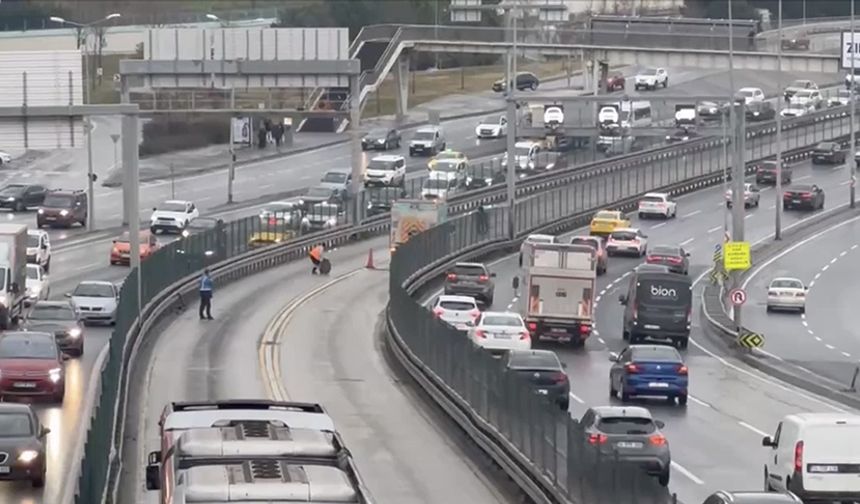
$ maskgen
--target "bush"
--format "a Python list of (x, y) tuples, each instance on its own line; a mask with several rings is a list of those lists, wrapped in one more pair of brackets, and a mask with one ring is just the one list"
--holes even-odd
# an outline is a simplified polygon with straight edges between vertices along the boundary
[(229, 142), (229, 134), (230, 120), (229, 115), (218, 116), (194, 117), (159, 116), (144, 124), (143, 131), (143, 141), (138, 149), (141, 157), (183, 150), (198, 148), (216, 144), (225, 144)]

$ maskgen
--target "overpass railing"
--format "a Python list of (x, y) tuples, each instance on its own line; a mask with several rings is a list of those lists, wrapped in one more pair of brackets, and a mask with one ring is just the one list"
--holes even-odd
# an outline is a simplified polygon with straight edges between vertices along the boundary
[[(100, 375), (101, 388), (88, 430), (80, 474), (76, 498), (77, 503), (115, 502), (113, 495), (123, 463), (124, 423), (129, 373), (139, 347), (159, 320), (185, 306), (187, 298), (195, 294), (201, 268), (209, 267), (218, 285), (294, 260), (303, 259), (313, 244), (338, 245), (386, 233), (391, 219), (385, 214), (352, 225), (342, 224), (339, 215), (332, 216), (329, 229), (289, 239), (287, 223), (255, 216), (218, 226), (212, 230), (168, 244), (141, 265), (140, 285), (133, 269), (122, 287), (116, 326), (110, 338), (108, 355)], [(688, 146), (659, 149), (559, 171), (559, 176), (544, 175), (543, 182), (522, 181), (516, 206), (515, 240), (500, 240), (500, 227), (507, 229), (506, 211), (492, 211), (491, 227), (479, 237), (472, 210), (478, 205), (503, 201), (497, 188), (480, 190), (458, 196), (451, 221), (431, 236), (447, 231), (446, 237), (413, 254), (395, 254), (392, 275), (401, 278), (411, 271), (410, 278), (399, 287), (411, 294), (438, 274), (447, 261), (515, 245), (524, 235), (535, 232), (555, 233), (585, 223), (595, 209), (610, 206), (629, 211), (641, 193), (659, 188), (677, 194), (721, 182), (726, 165), (718, 144), (697, 152)], [(540, 481), (553, 487), (550, 494), (572, 497), (579, 490), (572, 485), (579, 477), (594, 484), (581, 492), (601, 494), (617, 487), (581, 474), (589, 455), (579, 451), (577, 427), (566, 420), (558, 425), (559, 415), (549, 409), (536, 409), (552, 418), (535, 417), (545, 435), (558, 434), (558, 439), (531, 440), (544, 443), (543, 448), (517, 447), (518, 457), (506, 467), (523, 485)], [(497, 396), (486, 396), (486, 404), (473, 404), (476, 392), (463, 390), (463, 381), (442, 384), (455, 391), (460, 387), (459, 405), (471, 409), (449, 412), (454, 416), (484, 414), (492, 430), (479, 435), (491, 457), (503, 457), (501, 446), (516, 447), (526, 441), (512, 436), (524, 434), (525, 417), (501, 419), (503, 409), (515, 404), (499, 402), (499, 392), (514, 384), (498, 376), (492, 362), (475, 361), (484, 374), (470, 376), (469, 380), (491, 380), (473, 384)], [(404, 317), (396, 310), (412, 310), (418, 332), (400, 346), (418, 356), (413, 367), (426, 358), (438, 377), (463, 380), (462, 368), (439, 369), (442, 352), (454, 352), (456, 348), (436, 348), (432, 339), (439, 328), (428, 320), (429, 315), (395, 288), (391, 300), (392, 334), (398, 334)], [(810, 149), (822, 140), (845, 134), (847, 126), (843, 113), (833, 112), (829, 120), (808, 118), (793, 136), (800, 149)], [(750, 158), (771, 156), (774, 149), (761, 145)], [(511, 397), (521, 401), (533, 401), (512, 388)], [(418, 247), (427, 240), (420, 238), (408, 247)], [(605, 502), (625, 503), (608, 495)], [(474, 352), (466, 359), (484, 359)], [(450, 335), (438, 337), (449, 344)]]

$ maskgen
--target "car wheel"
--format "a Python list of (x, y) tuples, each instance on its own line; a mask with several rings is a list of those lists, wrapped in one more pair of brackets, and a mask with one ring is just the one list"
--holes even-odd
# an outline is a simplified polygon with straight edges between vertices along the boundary
[(45, 476), (44, 471), (41, 475), (31, 480), (31, 484), (33, 488), (43, 488), (45, 485)]
[(611, 377), (610, 376), (609, 385), (609, 394), (610, 398), (617, 398), (618, 394), (618, 392), (614, 387), (614, 385)]
[(644, 220), (644, 218), (645, 214), (641, 212), (640, 213), (639, 211), (638, 216), (640, 220)]
[(621, 401), (624, 402), (629, 402), (631, 398), (630, 394), (624, 390), (624, 386), (623, 381), (620, 385), (621, 389)]
[(51, 259), (50, 256), (43, 267), (45, 271), (45, 273), (49, 273), (50, 269)]
[(537, 89), (537, 82), (532, 82), (530, 85), (530, 89), (533, 91)]
[(663, 85), (664, 89), (668, 87), (668, 78), (664, 80)]
[(680, 341), (679, 339), (678, 345), (679, 349), (684, 350), (686, 350), (688, 347), (688, 339), (681, 339)]
[(559, 401), (559, 406), (561, 410), (565, 412), (569, 410), (569, 398), (564, 398)]
[(26, 208), (23, 202), (20, 201), (15, 203), (14, 210), (16, 212), (23, 212), (27, 209)]
[(55, 392), (53, 396), (52, 397), (53, 402), (57, 404), (62, 404), (64, 400), (65, 390), (65, 386), (63, 386), (59, 391)]
[(678, 396), (678, 404), (682, 406), (686, 406), (688, 401), (688, 396), (687, 394), (683, 394)]
[(665, 470), (659, 474), (658, 478), (658, 482), (661, 486), (666, 487), (668, 486), (670, 479), (670, 470), (667, 466), (667, 468), (663, 469)]

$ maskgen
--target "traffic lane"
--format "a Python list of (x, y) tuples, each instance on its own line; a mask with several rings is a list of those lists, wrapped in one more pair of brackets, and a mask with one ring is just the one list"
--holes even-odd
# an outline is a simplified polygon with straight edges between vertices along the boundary
[[(765, 351), (841, 383), (849, 383), (858, 362), (856, 356), (860, 354), (860, 345), (853, 333), (855, 324), (849, 319), (854, 309), (852, 303), (855, 286), (843, 279), (852, 277), (852, 262), (856, 255), (857, 233), (860, 227), (855, 218), (843, 225), (826, 229), (788, 249), (784, 255), (776, 257), (755, 271), (746, 286), (747, 300), (743, 314), (746, 326), (764, 334), (767, 339)], [(784, 276), (798, 278), (808, 286), (806, 314), (766, 311), (767, 289), (771, 279)]]
[(282, 331), (281, 360), (285, 384), (291, 398), (321, 401), (326, 407), (350, 449), (372, 494), (382, 502), (413, 502), (417, 503), (460, 502), (491, 503), (511, 501), (502, 494), (502, 488), (496, 489), (467, 458), (463, 448), (451, 440), (450, 419), (444, 420), (409, 389), (399, 384), (400, 378), (393, 374), (378, 351), (382, 344), (377, 338), (381, 315), (388, 300), (388, 275), (383, 271), (362, 270), (356, 275), (328, 289), (299, 308)]

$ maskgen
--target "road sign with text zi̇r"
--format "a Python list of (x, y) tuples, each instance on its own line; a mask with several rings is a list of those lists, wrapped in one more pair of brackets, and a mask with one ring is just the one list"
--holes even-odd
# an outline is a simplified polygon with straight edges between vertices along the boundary
[(727, 271), (743, 271), (748, 270), (751, 266), (751, 257), (750, 242), (731, 241), (724, 244), (724, 253), (723, 251), (724, 269)]

